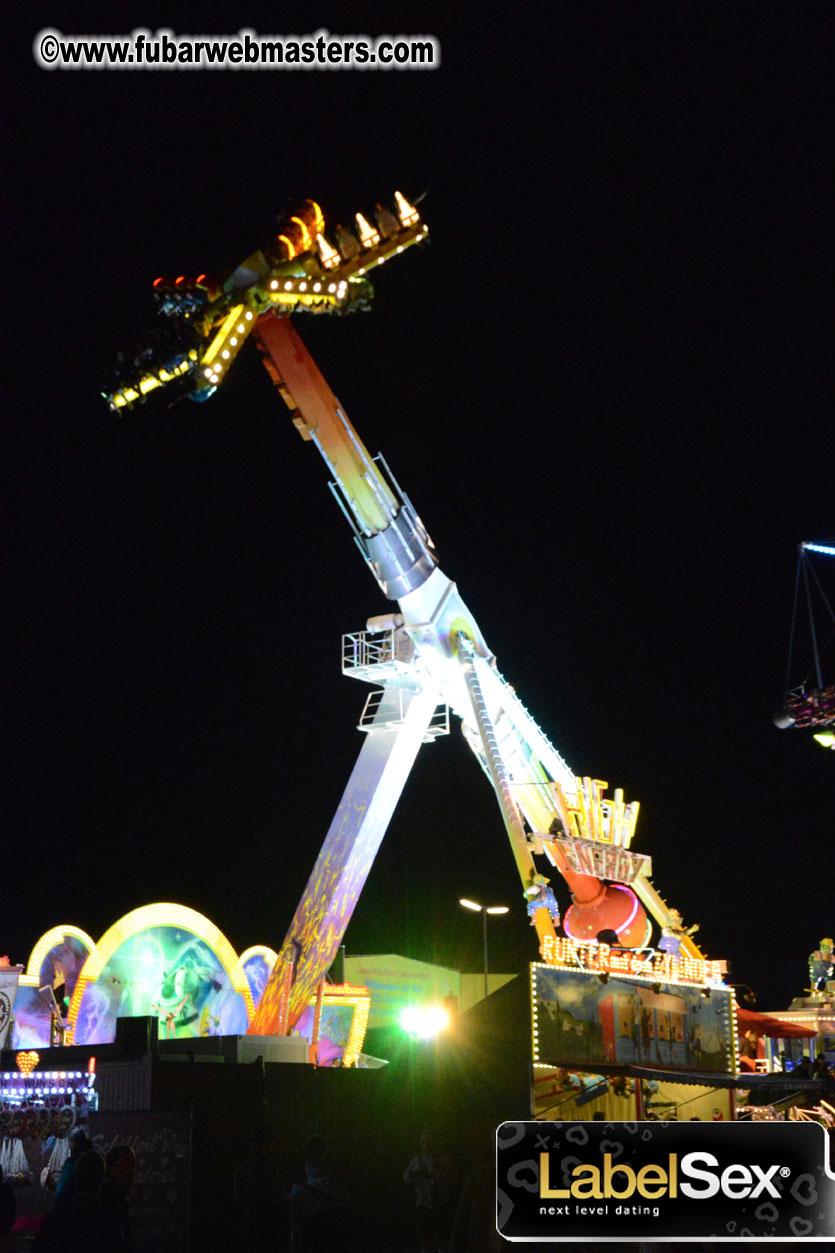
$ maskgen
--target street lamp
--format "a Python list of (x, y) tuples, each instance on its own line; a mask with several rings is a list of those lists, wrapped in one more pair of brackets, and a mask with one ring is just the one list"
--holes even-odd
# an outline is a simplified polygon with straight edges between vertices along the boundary
[(460, 905), (474, 912), (482, 912), (483, 918), (484, 977), (484, 994), (486, 998), (489, 994), (488, 977), (487, 919), (488, 914), (494, 915), (505, 914), (509, 912), (509, 907), (499, 906), (485, 907), (478, 903), (465, 898), (459, 898)]

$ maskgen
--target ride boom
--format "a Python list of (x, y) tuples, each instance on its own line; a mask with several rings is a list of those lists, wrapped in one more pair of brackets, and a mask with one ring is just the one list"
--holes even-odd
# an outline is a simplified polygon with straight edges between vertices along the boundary
[[(250, 332), (300, 435), (317, 447), (332, 475), (331, 488), (351, 526), (358, 547), (385, 597), (397, 606), (343, 638), (343, 673), (372, 685), (359, 725), (365, 740), (284, 941), (279, 958), (250, 1025), (252, 1035), (292, 1031), (334, 959), (390, 819), (421, 745), (448, 731), (450, 710), (493, 786), (544, 958), (556, 950), (553, 911), (535, 882), (547, 883), (533, 859), (544, 856), (566, 881), (573, 899), (563, 922), (566, 936), (579, 943), (595, 942), (603, 931), (625, 949), (645, 947), (651, 930), (646, 908), (663, 928), (673, 915), (650, 882), (650, 859), (629, 849), (639, 808), (618, 791), (607, 801), (605, 781), (576, 778), (503, 677), (475, 619), (452, 581), (440, 570), (433, 541), (381, 456), (371, 457), (289, 319), (294, 312), (341, 312), (367, 305), (373, 294), (365, 273), (428, 235), (416, 209), (397, 192), (394, 214), (377, 206), (376, 229), (358, 213), (355, 235), (337, 227), (335, 246), (327, 238), (319, 205), (307, 201), (269, 250), (251, 255), (220, 288), (206, 280), (155, 285), (165, 293), (160, 308), (183, 332), (181, 345), (169, 336), (156, 370), (141, 372), (148, 357), (134, 360), (134, 373), (105, 393), (113, 410), (123, 410), (168, 381), (187, 379), (197, 400), (213, 393)], [(689, 934), (681, 934), (681, 950), (695, 959), (702, 956)]]

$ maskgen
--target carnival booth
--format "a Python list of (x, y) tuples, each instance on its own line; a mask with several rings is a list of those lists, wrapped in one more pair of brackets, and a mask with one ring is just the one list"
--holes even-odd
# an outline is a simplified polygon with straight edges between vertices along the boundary
[(772, 1069), (765, 1045), (765, 1039), (787, 1040), (796, 1039), (813, 1040), (817, 1034), (815, 1029), (771, 1015), (766, 1015), (738, 1006), (736, 1008), (740, 1071), (763, 1073)]

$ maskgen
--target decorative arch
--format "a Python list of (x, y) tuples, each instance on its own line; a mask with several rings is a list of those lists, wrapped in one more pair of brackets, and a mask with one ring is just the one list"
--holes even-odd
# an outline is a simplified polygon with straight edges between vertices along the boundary
[[(99, 1010), (102, 1034), (97, 1042), (104, 1042), (116, 1018), (133, 1013), (158, 1014), (163, 1035), (216, 1033), (211, 1021), (213, 1010), (217, 1008), (218, 981), (212, 979), (210, 958), (214, 959), (229, 981), (229, 990), (241, 996), (247, 1025), (255, 1010), (244, 966), (227, 938), (207, 917), (185, 906), (165, 902), (137, 908), (112, 925), (94, 948), (79, 975), (69, 1007), (68, 1027), (76, 1040), (86, 994), (95, 985), (100, 986)], [(80, 1027), (89, 1033), (92, 1001), (88, 1001)], [(149, 936), (146, 950), (130, 944), (145, 932)], [(86, 1033), (85, 1042), (93, 1042)]]
[(90, 935), (80, 928), (70, 924), (64, 924), (53, 927), (41, 936), (34, 947), (30, 956), (25, 975), (35, 978), (39, 977), (45, 959), (53, 949), (65, 942), (67, 936), (80, 941), (90, 954), (96, 946), (95, 942)]

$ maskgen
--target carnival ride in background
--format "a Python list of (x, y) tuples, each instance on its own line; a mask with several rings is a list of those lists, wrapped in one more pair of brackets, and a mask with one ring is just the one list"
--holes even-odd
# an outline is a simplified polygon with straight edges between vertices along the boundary
[(668, 960), (690, 961), (694, 978), (721, 980), (720, 963), (706, 963), (677, 911), (670, 908), (652, 885), (650, 858), (631, 850), (639, 803), (625, 801), (620, 788), (606, 798), (607, 782), (574, 774), (497, 668), (495, 657), (455, 585), (440, 569), (432, 539), (381, 455), (371, 457), (292, 325), (290, 314), (342, 313), (367, 308), (373, 295), (368, 273), (429, 235), (415, 206), (397, 192), (393, 211), (377, 204), (373, 224), (358, 212), (354, 232), (338, 226), (330, 242), (320, 207), (310, 200), (286, 221), (271, 245), (248, 256), (222, 284), (204, 275), (153, 282), (160, 323), (134, 353), (122, 355), (104, 394), (112, 410), (122, 413), (162, 387), (174, 385), (194, 400), (204, 401), (218, 388), (250, 334), (302, 438), (317, 447), (332, 474), (331, 489), (351, 527), (356, 544), (392, 609), (369, 618), (364, 629), (343, 636), (342, 673), (372, 685), (359, 722), (365, 740), (248, 1030), (257, 1034), (289, 1034), (311, 1003), (335, 957), (378, 848), (421, 745), (449, 732), (451, 711), (495, 791), (528, 908), (546, 962), (559, 953), (557, 903), (534, 859), (542, 858), (564, 878), (573, 899), (562, 923), (566, 936), (580, 948), (607, 941), (615, 953), (642, 950), (650, 943), (653, 919), (663, 933), (658, 947)]
[[(51, 928), (37, 941), (24, 970), (0, 956), (0, 1048), (29, 1049), (65, 1044), (92, 1046), (111, 1043), (117, 1038), (119, 1018), (157, 1018), (160, 1039), (244, 1036), (278, 957), (273, 949), (255, 944), (239, 955), (224, 934), (209, 919), (188, 907), (171, 903), (160, 903), (137, 908), (113, 923), (97, 942), (80, 927), (66, 923)], [(304, 1054), (321, 1065), (355, 1065), (360, 1057), (370, 1006), (368, 989), (348, 983), (324, 987), (295, 1025)]]
[[(835, 558), (835, 545), (805, 542), (799, 545), (784, 695), (782, 705), (773, 719), (779, 728), (813, 729), (814, 739), (825, 747), (835, 749), (835, 682), (827, 681), (823, 666), (832, 664), (832, 651), (835, 646), (835, 613), (817, 569), (816, 562), (821, 556)], [(831, 668), (827, 674), (833, 678)]]

